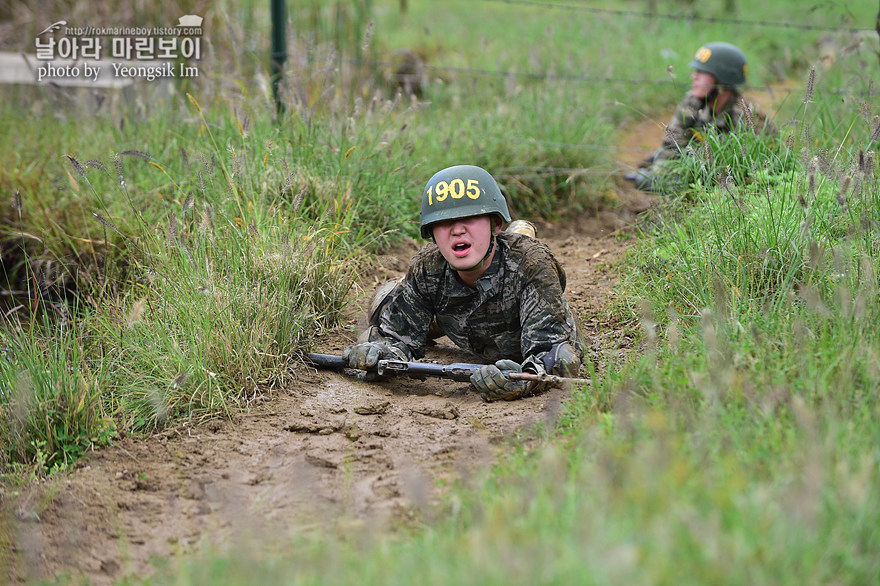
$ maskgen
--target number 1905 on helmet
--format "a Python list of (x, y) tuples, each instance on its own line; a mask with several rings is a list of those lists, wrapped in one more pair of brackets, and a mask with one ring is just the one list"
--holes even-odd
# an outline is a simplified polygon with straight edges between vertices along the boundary
[(493, 177), (483, 168), (471, 165), (457, 165), (438, 171), (427, 183), (423, 193), (420, 214), (420, 227), (422, 238), (432, 239), (431, 225), (443, 221), (489, 214), (497, 215), (505, 222), (511, 221), (507, 203), (505, 198)]

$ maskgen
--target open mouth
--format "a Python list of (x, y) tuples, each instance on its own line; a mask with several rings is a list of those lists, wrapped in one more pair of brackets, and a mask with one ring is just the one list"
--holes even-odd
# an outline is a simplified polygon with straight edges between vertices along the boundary
[(466, 256), (471, 247), (471, 245), (467, 243), (457, 243), (452, 248), (453, 252), (456, 256), (461, 257)]

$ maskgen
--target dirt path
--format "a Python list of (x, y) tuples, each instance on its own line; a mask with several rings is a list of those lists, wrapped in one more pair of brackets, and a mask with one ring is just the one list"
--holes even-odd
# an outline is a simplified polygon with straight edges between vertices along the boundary
[[(7, 575), (11, 583), (23, 583), (64, 573), (86, 577), (95, 585), (110, 584), (128, 575), (145, 576), (154, 570), (153, 560), (201, 551), (204, 547), (231, 548), (257, 535), (264, 549), (292, 534), (350, 525), (365, 530), (431, 513), (431, 506), (451, 482), (468, 480), (491, 465), (514, 437), (527, 441), (537, 433), (535, 423), (554, 422), (571, 390), (557, 389), (518, 401), (486, 404), (465, 383), (399, 378), (379, 383), (364, 383), (339, 373), (302, 368), (296, 383), (227, 420), (214, 420), (198, 425), (182, 424), (147, 439), (126, 438), (83, 459), (73, 472), (52, 480), (2, 504), (5, 516), (0, 522), (0, 575)], [(629, 246), (618, 232), (654, 201), (620, 181), (617, 194), (623, 206), (565, 227), (539, 223), (538, 236), (547, 242), (565, 268), (568, 279), (566, 297), (581, 320), (588, 342), (590, 359), (601, 366), (631, 345), (618, 325), (608, 322), (605, 313), (616, 280), (610, 264)], [(618, 157), (622, 170), (635, 163), (662, 141), (663, 125), (645, 121), (625, 134)], [(416, 243), (402, 246), (378, 261), (373, 281), (365, 284), (366, 296), (382, 280), (402, 273), (416, 250)], [(356, 336), (363, 324), (355, 316), (320, 343), (320, 352), (339, 354)], [(444, 338), (428, 352), (428, 360), (474, 362), (478, 360), (457, 350)], [(367, 306), (367, 298), (354, 306)]]
[[(127, 575), (144, 575), (152, 572), (151, 560), (193, 552), (205, 546), (228, 547), (253, 535), (278, 537), (347, 522), (367, 528), (421, 514), (453, 480), (470, 478), (493, 462), (514, 435), (529, 437), (538, 422), (553, 422), (570, 391), (559, 389), (515, 402), (483, 403), (467, 384), (434, 379), (423, 381), (401, 378), (378, 383), (364, 383), (339, 373), (303, 368), (296, 384), (228, 420), (214, 420), (198, 425), (183, 424), (146, 439), (126, 438), (85, 458), (71, 473), (30, 490), (7, 507), (13, 552), (4, 571), (13, 583), (49, 578), (63, 571), (88, 577), (94, 584), (109, 584)], [(577, 232), (545, 224), (539, 227), (539, 236), (552, 247), (568, 273), (567, 297), (582, 321), (594, 361), (623, 342), (602, 314), (615, 279), (608, 265), (627, 245), (611, 234), (629, 217), (625, 207), (620, 214), (608, 214), (584, 221)], [(322, 342), (320, 351), (338, 354), (356, 335), (360, 326), (354, 318)], [(381, 261), (387, 276), (400, 274), (417, 248), (405, 245)], [(444, 337), (427, 357), (444, 361), (477, 361), (457, 350)]]
[[(366, 530), (432, 513), (430, 506), (452, 482), (464, 482), (487, 469), (515, 436), (520, 440), (535, 437), (537, 423), (553, 424), (571, 390), (559, 389), (517, 401), (486, 404), (465, 383), (399, 378), (378, 383), (364, 383), (339, 373), (303, 368), (290, 388), (259, 401), (230, 420), (213, 420), (199, 425), (182, 424), (145, 439), (126, 438), (83, 459), (73, 471), (0, 502), (0, 573), (15, 585), (64, 574), (86, 577), (94, 585), (110, 584), (127, 576), (146, 576), (155, 570), (154, 561), (214, 548), (233, 548), (257, 536), (263, 549), (294, 534), (350, 525)], [(567, 271), (567, 298), (582, 323), (592, 362), (601, 366), (631, 346), (620, 327), (607, 321), (606, 310), (616, 280), (610, 264), (629, 246), (618, 233), (654, 200), (620, 181), (617, 194), (622, 206), (568, 226), (538, 225), (538, 237), (547, 242)], [(662, 140), (663, 126), (645, 121), (630, 130), (622, 140), (619, 161), (622, 170), (634, 164)], [(417, 248), (413, 242), (378, 260), (373, 282), (365, 283), (365, 296), (382, 280), (401, 274)], [(339, 354), (362, 329), (362, 311), (320, 343), (320, 352)], [(446, 362), (478, 360), (457, 350), (444, 337), (426, 358)], [(354, 307), (367, 306), (367, 298)]]

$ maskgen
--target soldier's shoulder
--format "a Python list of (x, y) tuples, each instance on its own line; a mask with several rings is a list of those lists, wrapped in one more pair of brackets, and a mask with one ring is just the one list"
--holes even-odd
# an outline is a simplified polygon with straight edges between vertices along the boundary
[(540, 240), (532, 238), (526, 235), (503, 232), (498, 236), (507, 243), (509, 263), (525, 269), (542, 271), (559, 266), (558, 262), (549, 246)]
[(520, 254), (544, 254), (542, 253), (552, 254), (549, 247), (546, 243), (536, 238), (523, 234), (508, 232), (502, 232), (497, 236), (507, 243), (509, 249), (513, 252)]
[(701, 109), (704, 105), (703, 100), (694, 96), (694, 94), (690, 91), (688, 91), (683, 98), (678, 107), (684, 110), (691, 110), (696, 111)]
[(435, 272), (439, 269), (442, 270), (445, 265), (445, 261), (436, 244), (432, 243), (428, 243), (416, 252), (411, 261), (410, 266), (421, 271)]

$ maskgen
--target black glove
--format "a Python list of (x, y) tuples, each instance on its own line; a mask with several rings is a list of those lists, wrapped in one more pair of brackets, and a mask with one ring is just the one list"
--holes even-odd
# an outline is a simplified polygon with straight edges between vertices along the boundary
[(498, 360), (494, 365), (485, 365), (471, 375), (470, 381), (480, 394), (482, 399), (487, 402), (499, 400), (512, 400), (520, 398), (529, 393), (531, 386), (531, 381), (513, 380), (504, 375), (501, 371), (522, 372), (521, 365), (511, 360)]
[(352, 345), (347, 347), (342, 354), (342, 358), (348, 361), (350, 367), (355, 369), (366, 370), (376, 367), (379, 360), (409, 360), (404, 352), (399, 348), (380, 342), (365, 342)]
[(582, 364), (581, 355), (571, 343), (567, 342), (564, 342), (553, 345), (549, 351), (543, 355), (540, 361), (545, 371), (554, 375), (567, 376), (576, 376)]

